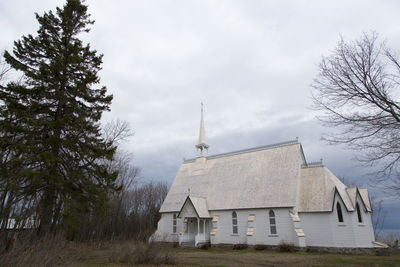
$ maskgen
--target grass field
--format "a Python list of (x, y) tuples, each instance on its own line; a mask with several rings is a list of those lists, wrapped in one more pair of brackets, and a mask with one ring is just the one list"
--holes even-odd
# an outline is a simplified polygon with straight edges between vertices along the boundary
[[(395, 253), (389, 256), (357, 255), (350, 255), (319, 253), (293, 252), (280, 252), (267, 250), (257, 251), (253, 249), (235, 250), (228, 248), (213, 248), (206, 250), (184, 248), (156, 247), (157, 252), (167, 251), (173, 259), (174, 264), (164, 266), (212, 266), (216, 267), (229, 266), (291, 266), (295, 267), (302, 266), (400, 266), (400, 253)], [(73, 266), (150, 266), (148, 265), (129, 265), (126, 260), (127, 256), (127, 247), (131, 247), (129, 243), (116, 243), (111, 245), (87, 246)]]

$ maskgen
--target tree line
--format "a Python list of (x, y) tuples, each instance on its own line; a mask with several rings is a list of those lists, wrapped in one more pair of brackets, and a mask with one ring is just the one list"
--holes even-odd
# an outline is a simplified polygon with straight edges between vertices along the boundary
[[(98, 73), (101, 69), (103, 55), (91, 48), (90, 44), (82, 42), (80, 38), (83, 34), (88, 33), (93, 22), (88, 13), (88, 7), (80, 0), (67, 0), (63, 7), (40, 15), (35, 13), (40, 28), (36, 34), (29, 34), (14, 42), (13, 50), (4, 52), (0, 72), (0, 232), (5, 241), (12, 233), (9, 228), (19, 229), (30, 228), (38, 237), (63, 232), (71, 239), (90, 239), (132, 237), (143, 238), (153, 231), (158, 220), (158, 210), (167, 192), (167, 184), (141, 181), (138, 168), (132, 164), (132, 158), (120, 148), (120, 142), (132, 135), (128, 125), (124, 122), (116, 121), (104, 126), (100, 122), (103, 112), (109, 111), (113, 96), (107, 92), (107, 88), (100, 84)], [(4, 78), (10, 70), (20, 75), (19, 79), (8, 81)]]

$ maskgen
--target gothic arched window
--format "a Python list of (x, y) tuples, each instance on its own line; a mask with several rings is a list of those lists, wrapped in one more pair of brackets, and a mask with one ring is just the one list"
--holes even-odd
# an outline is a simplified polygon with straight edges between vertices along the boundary
[(341, 206), (338, 201), (336, 207), (337, 210), (338, 222), (343, 222), (343, 216)]
[(237, 218), (237, 214), (234, 210), (234, 212), (232, 212), (232, 220), (233, 234), (237, 234), (238, 232)]
[(269, 212), (269, 216), (270, 230), (270, 234), (277, 234), (276, 223), (275, 214), (273, 210), (270, 210)]
[(361, 223), (362, 223), (362, 217), (360, 209), (358, 202), (356, 204), (356, 209), (358, 218), (358, 222)]
[(177, 216), (174, 212), (173, 217), (173, 233), (176, 233), (177, 231)]

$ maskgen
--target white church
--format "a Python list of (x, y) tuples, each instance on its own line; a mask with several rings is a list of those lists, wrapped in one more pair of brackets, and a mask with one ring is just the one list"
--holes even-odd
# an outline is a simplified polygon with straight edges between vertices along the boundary
[(206, 142), (202, 108), (200, 127), (199, 144), (195, 146), (199, 151), (199, 157), (183, 161), (167, 196), (160, 209), (161, 217), (153, 239), (158, 241), (177, 242), (181, 245), (196, 246), (207, 243), (213, 245), (225, 244), (270, 245), (278, 245), (282, 242), (289, 243), (299, 247), (331, 247), (366, 248), (379, 247), (379, 243), (375, 242), (371, 216), (371, 205), (367, 189), (346, 186), (321, 163), (308, 163), (304, 155), (301, 143), (296, 140), (208, 156), (206, 154), (209, 147)]

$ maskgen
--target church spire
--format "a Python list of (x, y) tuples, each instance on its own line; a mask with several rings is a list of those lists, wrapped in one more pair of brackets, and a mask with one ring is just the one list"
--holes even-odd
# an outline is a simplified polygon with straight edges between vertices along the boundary
[(195, 146), (198, 150), (200, 152), (200, 156), (203, 156), (203, 152), (204, 150), (208, 151), (209, 146), (206, 143), (205, 131), (204, 122), (203, 108), (203, 104), (201, 101), (201, 117), (200, 126), (199, 139), (199, 143)]

